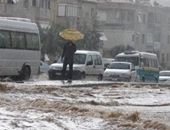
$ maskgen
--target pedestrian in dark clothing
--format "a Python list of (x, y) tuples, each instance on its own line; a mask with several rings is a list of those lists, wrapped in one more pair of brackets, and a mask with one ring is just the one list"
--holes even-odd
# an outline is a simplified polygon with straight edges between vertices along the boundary
[(76, 51), (76, 46), (72, 41), (68, 40), (66, 44), (65, 44), (63, 48), (62, 57), (61, 56), (63, 63), (63, 67), (62, 71), (63, 81), (65, 79), (65, 75), (67, 66), (69, 63), (69, 69), (68, 78), (68, 82), (71, 82), (72, 80), (73, 65), (73, 62), (74, 54)]

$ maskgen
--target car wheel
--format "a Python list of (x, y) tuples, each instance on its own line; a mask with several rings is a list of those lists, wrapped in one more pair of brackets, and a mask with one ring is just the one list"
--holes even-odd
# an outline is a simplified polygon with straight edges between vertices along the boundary
[(50, 80), (54, 80), (55, 78), (54, 72), (50, 71), (48, 74)]
[(129, 77), (128, 82), (131, 82), (131, 77)]
[(54, 80), (54, 75), (53, 74), (49, 74), (49, 78), (50, 80)]

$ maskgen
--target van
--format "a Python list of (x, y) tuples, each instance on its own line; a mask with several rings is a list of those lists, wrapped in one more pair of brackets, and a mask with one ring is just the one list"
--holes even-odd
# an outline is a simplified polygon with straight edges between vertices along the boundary
[[(97, 51), (79, 50), (77, 50), (74, 55), (73, 72), (73, 79), (85, 79), (87, 75), (88, 76), (95, 76), (99, 79), (97, 80), (102, 80), (104, 71), (104, 67), (102, 62), (102, 58), (101, 54)], [(57, 62), (50, 65), (50, 68), (48, 72), (49, 74), (49, 78), (50, 80), (57, 79), (62, 79), (62, 70), (63, 64), (60, 57), (57, 61)], [(67, 67), (66, 74), (67, 76), (69, 69), (69, 65)]]

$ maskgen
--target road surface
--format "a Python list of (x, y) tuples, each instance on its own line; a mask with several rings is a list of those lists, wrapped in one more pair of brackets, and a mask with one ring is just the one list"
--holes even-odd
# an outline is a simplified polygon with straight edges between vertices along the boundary
[[(166, 86), (166, 87), (159, 86), (155, 84), (149, 85), (140, 85), (140, 83), (134, 84), (109, 82), (107, 85), (106, 82), (90, 81), (73, 81), (72, 85), (66, 84), (63, 85), (60, 81), (50, 81), (42, 77), (40, 80), (34, 79), (28, 82), (1, 82), (0, 85), (0, 130), (7, 130), (11, 129), (18, 130), (48, 130), (46, 129), (55, 130), (170, 130), (170, 87)], [(83, 84), (87, 84), (84, 87)]]

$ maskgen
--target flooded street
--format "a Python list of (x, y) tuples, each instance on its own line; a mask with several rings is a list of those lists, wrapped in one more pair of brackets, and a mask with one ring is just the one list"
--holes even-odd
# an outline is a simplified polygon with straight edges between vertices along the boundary
[[(98, 81), (73, 81), (71, 88), (68, 84), (63, 85), (60, 81), (51, 81), (43, 79), (43, 81), (33, 81), (21, 83), (11, 82), (1, 82), (0, 85), (0, 130), (7, 130), (11, 129), (18, 130), (48, 130), (46, 129), (55, 130), (147, 130), (170, 130), (170, 87), (160, 87), (156, 85), (147, 85), (143, 86), (139, 85), (131, 85), (128, 83), (124, 83), (123, 85), (119, 85), (115, 83), (106, 86), (102, 85), (93, 85), (90, 87), (82, 87), (81, 84), (89, 84)], [(77, 86), (80, 84), (81, 87)], [(76, 85), (74, 88), (74, 84)]]

